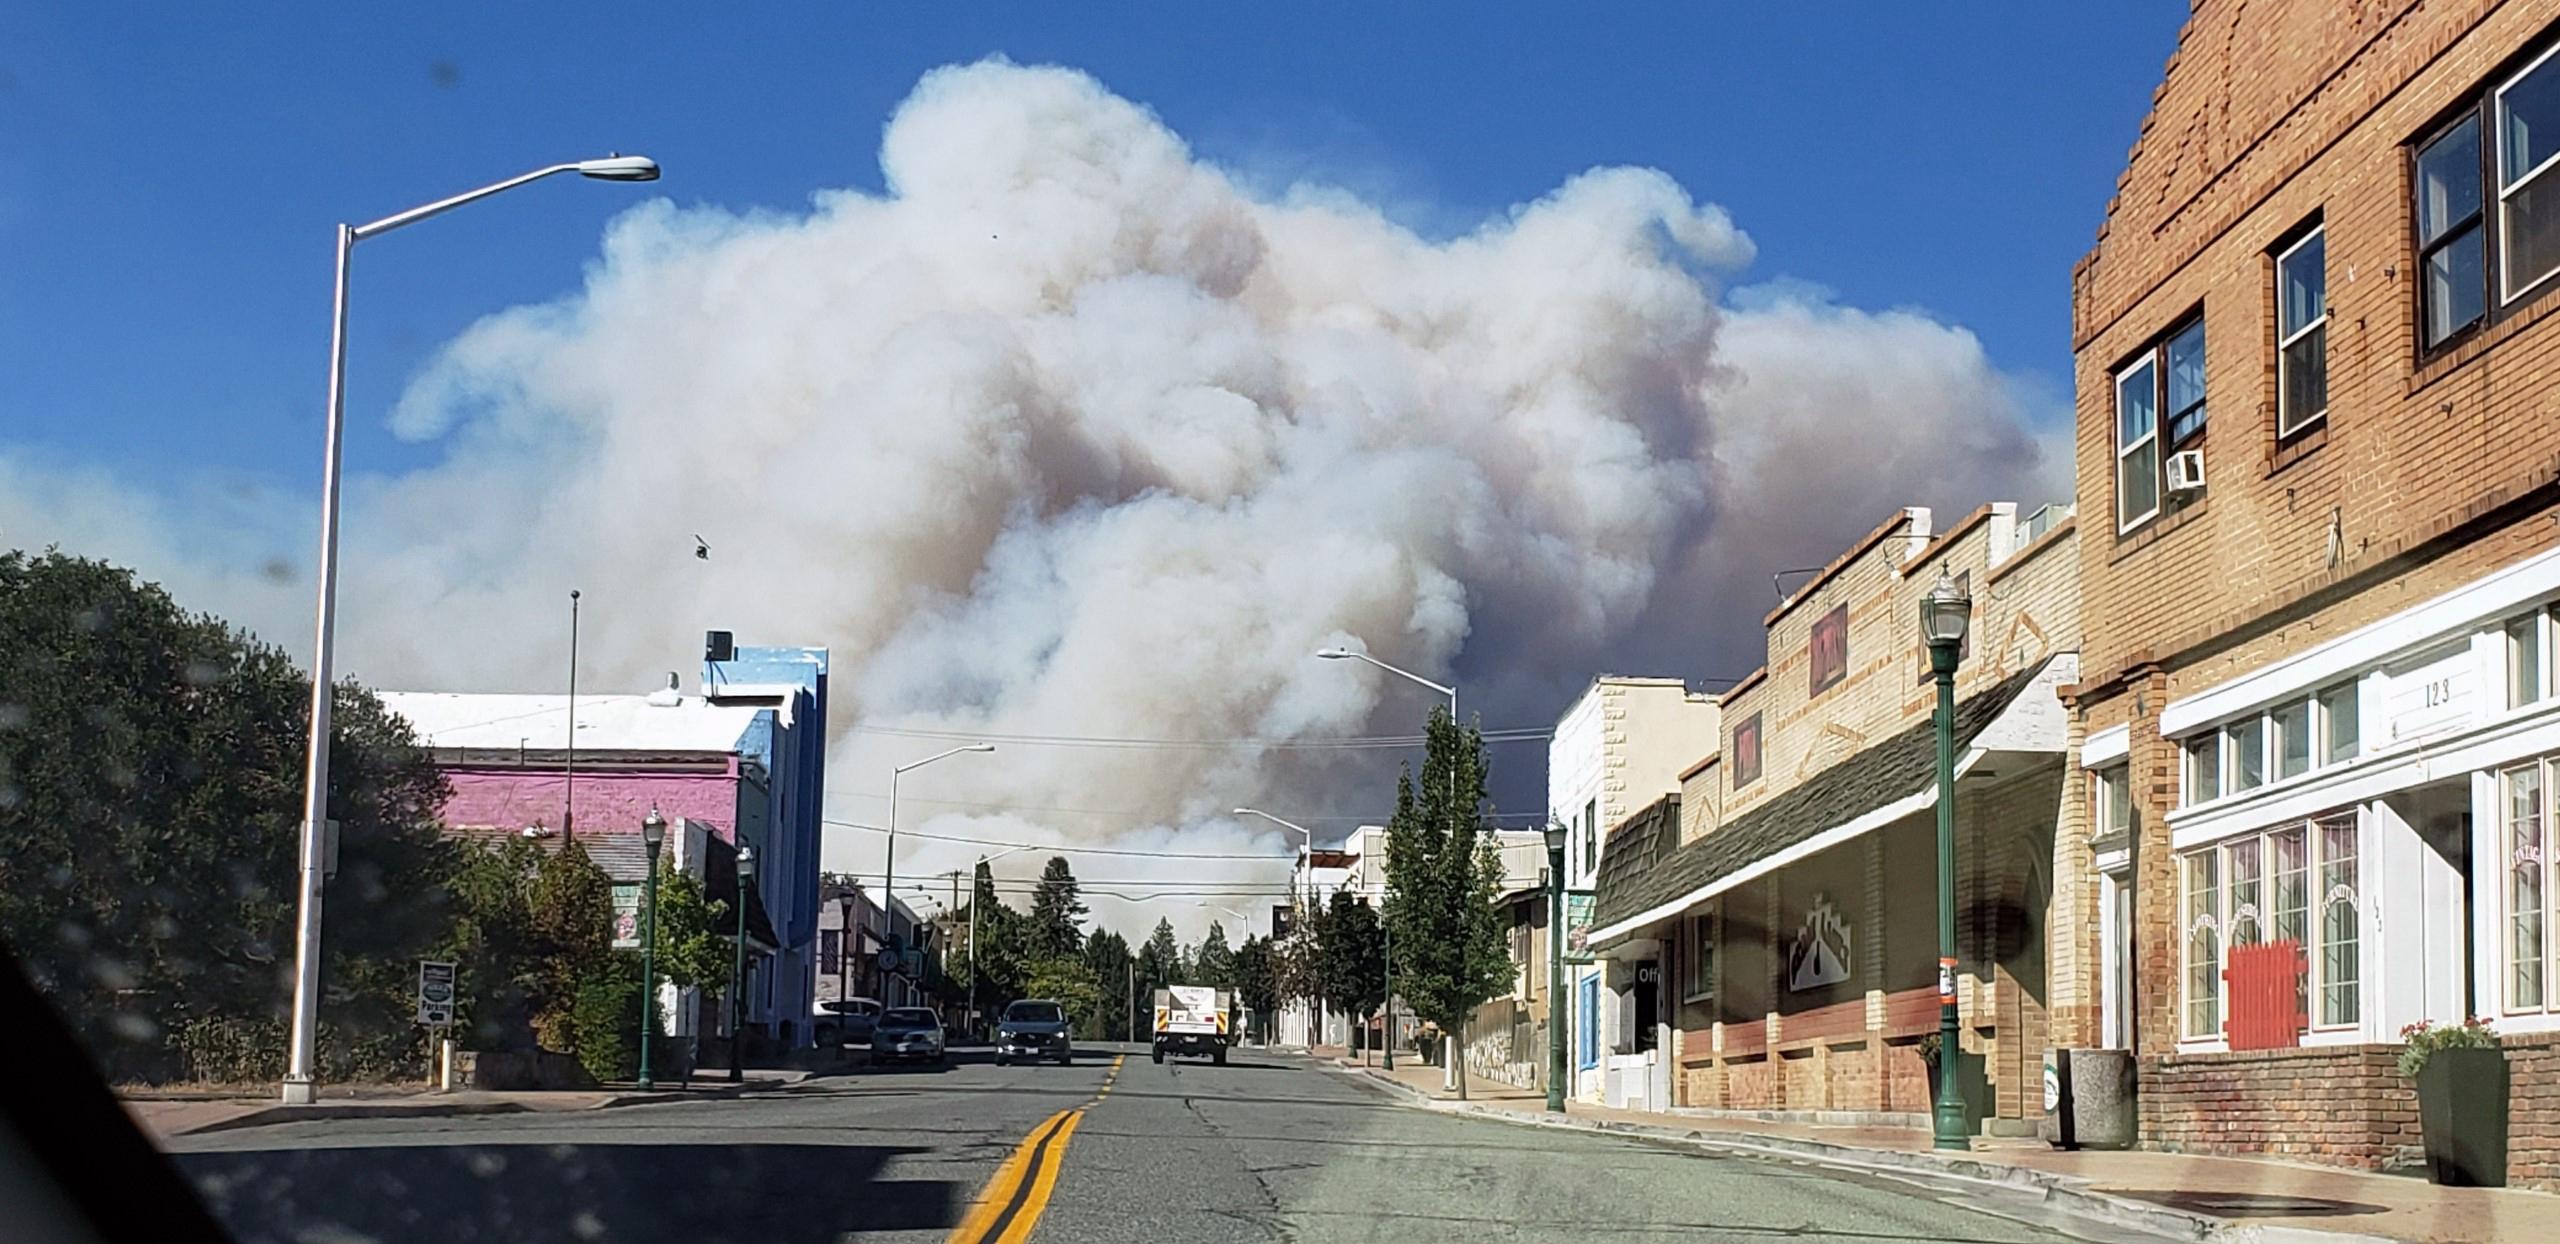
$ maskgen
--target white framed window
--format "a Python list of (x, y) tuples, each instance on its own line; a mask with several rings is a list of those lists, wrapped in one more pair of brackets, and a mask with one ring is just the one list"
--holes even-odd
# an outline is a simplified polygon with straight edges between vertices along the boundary
[(2223, 1012), (2222, 974), (2230, 947), (2289, 941), (2304, 949), (2306, 967), (2297, 995), (2313, 1028), (2350, 1028), (2360, 1021), (2359, 865), (2355, 814), (2339, 813), (2305, 822), (2295, 822), (2192, 851), (2182, 857), (2183, 1031), (2188, 1040), (2220, 1037)]
[(2281, 704), (2270, 710), (2268, 717), (2272, 735), (2271, 747), (2275, 777), (2280, 780), (2297, 776), (2312, 769), (2315, 752), (2313, 700), (2306, 698)]
[(2193, 804), (2205, 802), (2220, 797), (2223, 792), (2222, 777), (2222, 732), (2215, 729), (2190, 741), (2185, 747), (2186, 803)]
[(2360, 749), (2360, 709), (2358, 683), (2353, 679), (2322, 689), (2316, 696), (2324, 746), (2322, 751), (2324, 764), (2336, 764), (2354, 760)]
[(2317, 226), (2281, 251), (2276, 259), (2278, 407), (2277, 428), (2279, 437), (2288, 437), (2313, 425), (2323, 417), (2328, 406), (2326, 367), (2325, 229)]
[(2510, 619), (2505, 627), (2507, 707), (2517, 708), (2536, 703), (2555, 694), (2553, 663), (2555, 621), (2554, 610), (2544, 609)]
[(2511, 1014), (2557, 1009), (2550, 986), (2555, 957), (2551, 943), (2555, 881), (2560, 881), (2560, 867), (2555, 866), (2553, 843), (2555, 779), (2560, 779), (2560, 761), (2543, 759), (2510, 768), (2500, 775), (2501, 837), (2504, 845), (2506, 934), (2503, 948), (2506, 960), (2505, 1010)]
[(1682, 955), (1682, 997), (1684, 1002), (1696, 1002), (1713, 997), (1716, 983), (1716, 919), (1721, 904), (1711, 901), (1706, 908), (1687, 917), (1684, 921)]
[(2092, 838), (2100, 840), (2111, 838), (2129, 831), (2132, 826), (2132, 816), (2128, 764), (2117, 764), (2091, 771), (2092, 823)]
[(2249, 790), (2265, 784), (2267, 769), (2267, 731), (2264, 716), (2251, 716), (2232, 723), (2224, 732), (2229, 744), (2228, 789), (2232, 794)]
[(2515, 301), (2560, 271), (2560, 177), (2549, 175), (2554, 163), (2560, 163), (2560, 63), (2553, 60), (2555, 44), (2495, 90), (2492, 100), (2497, 140), (2495, 146), (2501, 303)]
[(2128, 530), (2158, 514), (2161, 488), (2158, 416), (2158, 366), (2154, 353), (2146, 352), (2141, 358), (2115, 375), (2117, 446), (2117, 495), (2119, 530)]

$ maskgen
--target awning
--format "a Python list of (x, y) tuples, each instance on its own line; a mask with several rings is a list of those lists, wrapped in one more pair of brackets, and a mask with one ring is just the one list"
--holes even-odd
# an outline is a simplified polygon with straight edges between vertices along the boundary
[[(1694, 842), (1677, 846), (1678, 818), (1664, 818), (1647, 831), (1655, 840), (1647, 843), (1611, 841), (1598, 878), (1598, 908), (1588, 942), (1596, 949), (1645, 929), (1735, 887), (1930, 808), (1936, 800), (1934, 722), (1925, 720), (1812, 776)], [(2062, 653), (1959, 702), (1956, 709), (1957, 776), (1960, 780), (1995, 753), (2061, 754), (2067, 747), (2067, 720), (2055, 688), (2077, 678), (2077, 654)]]

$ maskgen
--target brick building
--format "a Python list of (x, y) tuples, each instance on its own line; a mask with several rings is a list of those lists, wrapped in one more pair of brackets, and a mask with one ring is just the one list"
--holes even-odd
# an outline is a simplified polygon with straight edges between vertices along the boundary
[[(2507, 1034), (2518, 1086), (2513, 1164), (2519, 1180), (2553, 1176), (2555, 1104), (2527, 1089), (2560, 1033), (2553, 790), (2560, 778), (2560, 700), (2552, 683), (2553, 601), (2560, 598), (2560, 326), (2539, 323), (2559, 305), (2560, 1), (2199, 0), (2090, 251), (2073, 272), (2081, 587), (2088, 608), (2073, 715), (2098, 884), (2063, 924), (2096, 929), (2094, 1003), (2054, 1011), (2057, 1040), (2138, 1049), (2145, 1141), (2190, 1150), (2272, 1151), (2367, 1167), (2405, 1162), (2415, 1142), (2415, 1099), (2385, 1058), (2403, 1024), (2486, 1014)], [(2224, 974), (2299, 973), (2296, 989), (2235, 989)]]
[[(1655, 996), (1627, 1019), (1584, 1031), (1612, 1051), (1650, 1044), (1676, 1072), (1669, 1105), (1925, 1117), (1929, 1101), (1919, 1042), (1938, 1027), (1934, 695), (1918, 625), (1918, 604), (1942, 571), (1970, 589), (1976, 612), (1957, 680), (1959, 1003), (1965, 1049), (1983, 1058), (1982, 1113), (2024, 1129), (2042, 1108), (2034, 1084), (2046, 1044), (2046, 1014), (2069, 991), (2049, 968), (2049, 916), (2074, 803), (2067, 795), (2067, 718), (2056, 690), (2075, 678), (2078, 625), (2076, 526), (2067, 509), (2052, 506), (2021, 522), (2014, 504), (1988, 505), (1939, 532), (1928, 509), (1899, 510), (1767, 615), (1767, 662), (1721, 698), (1722, 746), (1683, 771), (1680, 786), (1616, 827), (1599, 859), (1593, 947), (1609, 986)], [(1637, 1099), (1628, 1087), (1612, 1084), (1611, 1104)]]

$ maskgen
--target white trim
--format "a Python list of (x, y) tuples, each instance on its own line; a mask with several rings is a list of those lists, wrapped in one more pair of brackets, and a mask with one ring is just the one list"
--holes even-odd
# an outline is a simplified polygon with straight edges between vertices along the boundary
[(2102, 873), (2114, 874), (2128, 871), (2131, 866), (2131, 849), (2128, 847), (2095, 853), (2093, 863), (2095, 869)]
[[(2114, 491), (2114, 507), (2119, 533), (2129, 531), (2159, 515), (2165, 484), (2161, 478), (2160, 451), (2165, 445), (2163, 424), (2165, 400), (2161, 378), (2161, 343), (2153, 343), (2139, 360), (2112, 374), (2111, 403), (2112, 437), (2116, 443)], [(2151, 423), (2149, 431), (2127, 443), (2123, 437), (2123, 388), (2125, 379), (2141, 368), (2152, 368)], [(2148, 440), (2155, 448), (2152, 470), (2152, 502), (2149, 509), (2129, 517), (2124, 512), (2124, 462)]]
[[(2284, 404), (2288, 390), (2288, 351), (2292, 345), (2326, 326), (2330, 318), (2326, 298), (2325, 221), (2307, 232), (2275, 257), (2276, 315), (2280, 334), (2276, 347), (2278, 375), (2277, 420), (2279, 437), (2291, 436), (2321, 421), (2326, 415), (2325, 360), (2323, 365), (2324, 399), (2320, 409), (2288, 424)], [(2323, 241), (2324, 248), (2321, 266), (2322, 307), (2321, 314), (2287, 335), (2281, 330), (2285, 310), (2287, 261), (2315, 239)]]
[(2240, 834), (2370, 801), (2398, 791), (2513, 763), (2517, 760), (2560, 749), (2560, 701), (2546, 701), (2524, 709), (2512, 710), (2457, 733), (2414, 740), (2341, 764), (2275, 783), (2196, 809), (2180, 809), (2167, 814), (2172, 850), (2182, 852)]
[(2509, 243), (2507, 212), (2510, 198), (2547, 173), (2560, 158), (2558, 153), (2510, 180), (2507, 164), (2506, 124), (2509, 112), (2504, 96), (2526, 78), (2543, 68), (2560, 48), (2560, 43), (2554, 43), (2490, 93), (2490, 131), (2481, 137), (2494, 144), (2494, 175), (2489, 197), (2495, 202), (2500, 243), (2498, 286), (2499, 304), (2503, 306), (2521, 299), (2560, 273), (2560, 264), (2542, 274), (2521, 288), (2512, 288), (2511, 263), (2513, 248)]
[(2085, 736), (2081, 748), (2081, 764), (2084, 769), (2099, 769), (2124, 761), (2129, 755), (2129, 725), (2120, 725)]
[(2169, 702), (2161, 711), (2162, 734), (2173, 738), (2295, 694), (2307, 694), (2369, 666), (2420, 651), (2544, 595), (2560, 593), (2560, 547), (2531, 556), (2411, 608), (2189, 696)]

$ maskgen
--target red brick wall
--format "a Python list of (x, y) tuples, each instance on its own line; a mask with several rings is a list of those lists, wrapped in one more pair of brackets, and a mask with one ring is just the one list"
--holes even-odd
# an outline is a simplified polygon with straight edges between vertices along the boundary
[[(2194, 1055), (2145, 1060), (2140, 1067), (2139, 1108), (2144, 1146), (2177, 1152), (2262, 1154), (2361, 1168), (2415, 1165), (2422, 1161), (2417, 1098), (2412, 1083), (2398, 1072), (2396, 1045), (2360, 1045), (2277, 1051)], [(2509, 1176), (2511, 1185), (2560, 1190), (2560, 1034), (2507, 1039), (2510, 1080)]]

